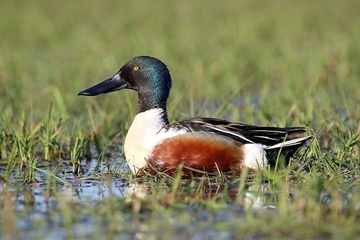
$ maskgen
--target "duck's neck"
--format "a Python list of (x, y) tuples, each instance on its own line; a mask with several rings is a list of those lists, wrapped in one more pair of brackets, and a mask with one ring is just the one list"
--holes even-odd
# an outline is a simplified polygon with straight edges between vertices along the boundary
[(159, 113), (157, 117), (159, 121), (160, 121), (165, 125), (169, 124), (166, 107), (166, 98), (165, 100), (157, 98), (154, 94), (150, 94), (142, 93), (143, 94), (138, 94), (138, 103), (137, 114), (143, 113), (148, 111), (151, 110), (157, 109), (160, 111), (155, 111)]

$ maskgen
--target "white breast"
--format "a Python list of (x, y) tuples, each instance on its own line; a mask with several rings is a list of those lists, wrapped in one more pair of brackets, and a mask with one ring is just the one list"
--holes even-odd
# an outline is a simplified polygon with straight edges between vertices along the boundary
[(125, 156), (129, 166), (132, 172), (136, 174), (138, 170), (146, 166), (146, 161), (155, 145), (161, 142), (165, 139), (178, 135), (186, 133), (186, 130), (177, 130), (173, 129), (165, 130), (163, 127), (165, 124), (162, 118), (164, 111), (163, 109), (152, 109), (147, 111), (137, 114), (128, 131), (124, 144)]

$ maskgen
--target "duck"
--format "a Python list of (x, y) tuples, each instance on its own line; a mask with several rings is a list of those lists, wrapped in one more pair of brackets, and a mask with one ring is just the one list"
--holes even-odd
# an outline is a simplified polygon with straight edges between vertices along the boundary
[(306, 127), (277, 127), (259, 126), (208, 117), (195, 117), (176, 122), (170, 123), (167, 111), (167, 102), (172, 84), (172, 80), (169, 69), (161, 60), (150, 56), (136, 56), (125, 63), (114, 75), (99, 83), (79, 92), (77, 96), (96, 96), (126, 89), (135, 90), (138, 95), (138, 101), (136, 114), (125, 138), (124, 145), (124, 154), (128, 165), (135, 176), (142, 176), (146, 174), (155, 175), (162, 173), (172, 176), (180, 173), (182, 177), (198, 176), (206, 174), (231, 173), (240, 174), (245, 170), (250, 173), (273, 167), (280, 156), (288, 163), (290, 159), (297, 150), (308, 142), (314, 136), (294, 136), (306, 132)]

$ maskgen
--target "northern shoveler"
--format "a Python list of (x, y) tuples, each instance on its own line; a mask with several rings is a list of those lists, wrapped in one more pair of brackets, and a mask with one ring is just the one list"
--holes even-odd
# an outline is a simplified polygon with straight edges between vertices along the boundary
[(171, 77), (168, 69), (162, 61), (153, 57), (145, 56), (139, 56), (131, 59), (114, 75), (104, 81), (82, 91), (77, 95), (94, 96), (124, 89), (131, 89), (138, 92), (138, 102), (137, 113), (126, 136), (124, 147), (126, 160), (132, 172), (136, 175), (142, 175), (144, 171), (154, 174), (158, 172), (164, 172), (173, 176), (177, 171), (179, 165), (183, 165), (183, 176), (199, 175), (199, 172), (207, 173), (226, 172), (234, 171), (240, 173), (243, 168), (253, 171), (265, 168), (270, 165), (275, 163), (279, 152), (287, 159), (292, 156), (294, 152), (313, 136), (295, 138), (291, 135), (305, 132), (305, 127), (264, 127), (244, 124), (213, 118), (201, 118), (197, 117), (170, 124), (167, 115), (166, 105), (172, 83)]

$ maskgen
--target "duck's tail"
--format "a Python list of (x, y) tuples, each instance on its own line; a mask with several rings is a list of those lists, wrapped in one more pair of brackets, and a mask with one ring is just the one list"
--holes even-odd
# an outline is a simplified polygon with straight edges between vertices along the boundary
[(307, 137), (302, 137), (284, 141), (285, 142), (278, 143), (274, 145), (266, 147), (265, 149), (266, 153), (266, 156), (271, 166), (274, 166), (279, 156), (285, 158), (285, 164), (288, 164), (290, 158), (300, 147), (313, 139), (313, 136), (305, 136)]

